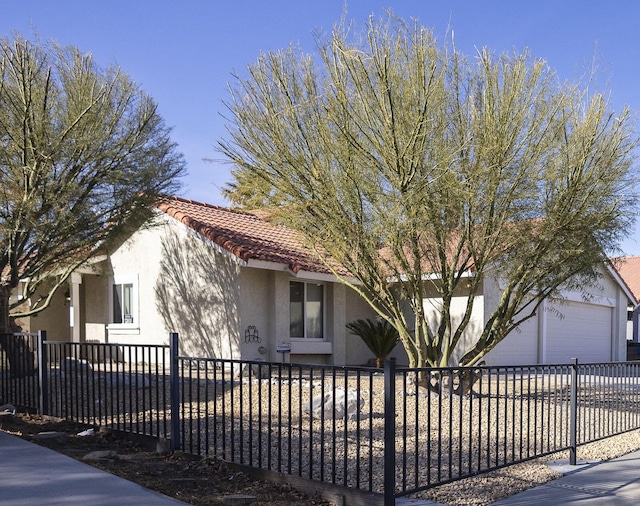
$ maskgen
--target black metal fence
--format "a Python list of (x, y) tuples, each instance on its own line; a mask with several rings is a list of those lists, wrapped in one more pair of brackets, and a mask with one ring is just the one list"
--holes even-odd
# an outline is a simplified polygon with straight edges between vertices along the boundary
[(170, 438), (170, 346), (152, 345), (85, 343), (47, 341), (45, 331), (38, 334), (25, 334), (3, 335), (0, 352), (0, 403), (9, 402), (21, 408), (69, 420), (162, 438)]
[(9, 402), (22, 407), (36, 408), (38, 404), (39, 387), (38, 376), (36, 375), (37, 367), (38, 334), (18, 333), (20, 334), (0, 334), (0, 403)]
[[(47, 342), (43, 336), (23, 335), (11, 337), (22, 345), (2, 343), (2, 347), (26, 346), (22, 353), (6, 351), (0, 356), (0, 403), (10, 402), (63, 418), (171, 439), (171, 446), (194, 454), (213, 456), (244, 465), (374, 494), (380, 504), (393, 504), (396, 498), (413, 494), (440, 485), (567, 449), (574, 464), (579, 445), (640, 428), (640, 363), (566, 364), (497, 367), (408, 369), (388, 360), (383, 371), (364, 367), (342, 367), (185, 357), (178, 354), (178, 334), (171, 334), (169, 346), (94, 344)], [(8, 364), (9, 354), (26, 357), (24, 365)]]

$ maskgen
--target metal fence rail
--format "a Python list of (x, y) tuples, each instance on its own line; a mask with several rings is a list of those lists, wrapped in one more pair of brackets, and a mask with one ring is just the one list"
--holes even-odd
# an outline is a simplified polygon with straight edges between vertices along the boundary
[(395, 394), (390, 398), (397, 416), (391, 420), (395, 428), (393, 440), (388, 436), (385, 446), (392, 453), (385, 474), (395, 469), (394, 497), (408, 495), (442, 484), (568, 449), (571, 462), (575, 465), (577, 448), (587, 443), (640, 428), (640, 363), (580, 364), (575, 361), (570, 364), (499, 367), (407, 369), (391, 367), (390, 373), (396, 378)]
[[(204, 455), (214, 455), (237, 463), (311, 479), (370, 491), (381, 488), (382, 449), (384, 420), (382, 393), (382, 375), (374, 370), (355, 367), (337, 367), (188, 358), (180, 358), (182, 446), (186, 452)], [(346, 419), (341, 399), (346, 399), (348, 410)], [(376, 404), (376, 387), (380, 400)]]
[(78, 343), (47, 341), (45, 331), (38, 334), (7, 334), (0, 336), (0, 404), (11, 403), (20, 408), (79, 422), (163, 438), (170, 438), (170, 403), (169, 346), (124, 344)]
[(147, 345), (46, 342), (44, 348), (44, 365), (47, 371), (48, 383), (43, 409), (47, 414), (70, 420), (113, 428), (119, 430), (165, 438), (170, 436), (169, 419), (169, 346)]
[(37, 408), (39, 388), (38, 378), (35, 374), (37, 370), (37, 358), (38, 334), (19, 333), (17, 334), (0, 334), (0, 404), (10, 402), (21, 408), (30, 409)]
[(635, 429), (640, 428), (640, 362), (627, 362), (625, 363), (593, 364), (582, 364), (576, 365), (576, 417), (577, 421), (576, 438), (576, 444), (581, 445)]
[(177, 334), (170, 334), (170, 346), (50, 342), (42, 333), (0, 336), (0, 404), (6, 402), (70, 420), (171, 439), (171, 447), (199, 455), (216, 456), (235, 463), (376, 494), (382, 503), (392, 505), (397, 497), (410, 495), (439, 485), (568, 449), (573, 464), (580, 445), (640, 428), (640, 362), (596, 364), (565, 364), (495, 367), (409, 369), (387, 360), (384, 371), (369, 368), (289, 364), (179, 356)]
[[(214, 455), (245, 465), (398, 497), (567, 449), (574, 460), (577, 446), (640, 427), (637, 392), (640, 385), (638, 363), (602, 364), (563, 364), (502, 367), (398, 369), (389, 361), (384, 375), (373, 369), (204, 359), (180, 357), (181, 435), (184, 449), (190, 453)], [(343, 392), (358, 409), (345, 419), (341, 402)], [(312, 398), (323, 399), (325, 408), (320, 407)], [(384, 484), (385, 476), (394, 480)]]
[(390, 371), (396, 379), (393, 400), (397, 416), (390, 422), (394, 424), (393, 440), (385, 440), (385, 446), (394, 453), (395, 475), (399, 477), (394, 488), (394, 496), (407, 495), (439, 485), (567, 449), (571, 446), (570, 428), (571, 410), (570, 395), (571, 365), (547, 365), (540, 366), (408, 369), (400, 368)]

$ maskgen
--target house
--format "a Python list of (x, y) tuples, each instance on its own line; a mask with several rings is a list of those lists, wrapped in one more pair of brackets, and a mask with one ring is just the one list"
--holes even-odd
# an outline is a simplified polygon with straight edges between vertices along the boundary
[[(333, 364), (364, 364), (373, 356), (358, 337), (349, 334), (345, 325), (358, 318), (375, 318), (375, 313), (354, 290), (344, 285), (305, 245), (301, 237), (292, 230), (269, 222), (264, 214), (224, 208), (174, 197), (158, 205), (158, 224), (139, 229), (70, 277), (68, 322), (61, 298), (31, 323), (31, 330), (47, 329), (49, 338), (102, 342), (166, 343), (170, 332), (179, 332), (184, 355)], [(577, 293), (565, 293), (565, 303), (547, 302), (536, 316), (510, 335), (485, 358), (488, 364), (511, 364), (565, 362), (576, 356), (582, 361), (608, 361), (625, 359), (627, 305), (634, 298), (614, 268), (603, 265), (603, 276), (587, 300)], [(473, 320), (465, 333), (465, 347), (473, 342), (500, 294), (499, 281), (487, 278), (474, 305)], [(400, 345), (393, 351), (400, 364), (407, 363), (406, 353)], [(463, 292), (454, 301), (462, 309), (467, 299)], [(348, 276), (342, 267), (334, 264), (333, 271)], [(424, 307), (433, 308), (435, 293)]]
[[(270, 223), (256, 214), (171, 197), (158, 206), (158, 223), (140, 229), (80, 271), (74, 273), (70, 281), (70, 316), (72, 341), (102, 342), (167, 343), (169, 332), (179, 332), (183, 354), (197, 356), (338, 364), (367, 362), (371, 355), (359, 338), (347, 334), (346, 323), (358, 318), (375, 317), (374, 313), (356, 293), (337, 280), (335, 275), (317, 259), (293, 230)], [(48, 335), (68, 339), (69, 325), (60, 322), (58, 309), (45, 311), (36, 320), (39, 328), (47, 328)], [(290, 353), (279, 353), (278, 348), (283, 342), (290, 346)], [(348, 274), (339, 266), (335, 266), (341, 274)], [(402, 356), (403, 350), (398, 346), (397, 353)]]

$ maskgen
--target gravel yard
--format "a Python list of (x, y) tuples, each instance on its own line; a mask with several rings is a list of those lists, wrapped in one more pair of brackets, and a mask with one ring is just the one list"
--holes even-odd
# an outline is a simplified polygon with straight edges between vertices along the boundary
[[(218, 456), (238, 462), (290, 474), (377, 492), (383, 490), (384, 384), (382, 375), (353, 372), (347, 375), (327, 376), (321, 371), (294, 371), (290, 374), (238, 380), (216, 377), (185, 384), (185, 391), (194, 402), (185, 406), (188, 439), (185, 443), (187, 451)], [(563, 371), (541, 375), (514, 373), (482, 377), (475, 385), (472, 395), (434, 394), (418, 387), (409, 375), (396, 378), (396, 490), (411, 490), (469, 476), (475, 490), (467, 500), (459, 492), (468, 486), (458, 482), (423, 493), (425, 497), (444, 494), (450, 504), (481, 504), (557, 477), (543, 462), (552, 459), (568, 458), (568, 453), (556, 453), (569, 445), (569, 376)], [(579, 442), (639, 426), (636, 382), (625, 378), (622, 383), (591, 378), (581, 383), (578, 418), (584, 422), (578, 434)], [(309, 416), (309, 399), (340, 391), (352, 392), (360, 409), (348, 419), (333, 419), (330, 410), (319, 417)], [(640, 447), (632, 433), (579, 447), (578, 458), (605, 460)], [(528, 463), (477, 476), (479, 472), (524, 460)], [(544, 459), (534, 459), (544, 453)]]

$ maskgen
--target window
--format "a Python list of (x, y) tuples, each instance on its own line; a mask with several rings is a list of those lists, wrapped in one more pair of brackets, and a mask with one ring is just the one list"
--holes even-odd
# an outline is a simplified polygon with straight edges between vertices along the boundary
[(113, 323), (118, 324), (136, 324), (134, 316), (134, 292), (132, 283), (125, 284), (113, 284)]
[(322, 339), (324, 336), (324, 285), (320, 284), (290, 281), (290, 338), (309, 338)]

